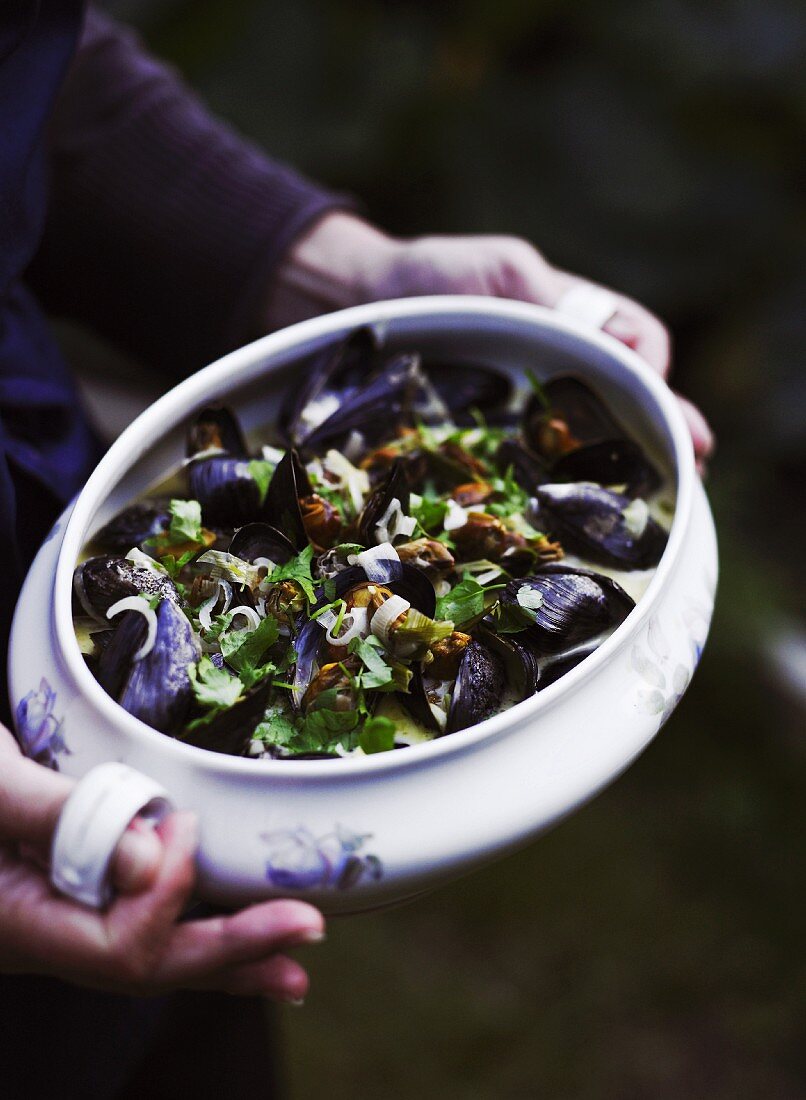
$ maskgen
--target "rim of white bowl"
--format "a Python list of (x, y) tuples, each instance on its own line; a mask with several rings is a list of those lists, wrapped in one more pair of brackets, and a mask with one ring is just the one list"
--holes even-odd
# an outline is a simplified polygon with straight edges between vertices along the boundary
[[(308, 320), (270, 334), (224, 356), (177, 385), (141, 413), (107, 451), (76, 500), (64, 534), (55, 572), (53, 609), (55, 631), (61, 656), (71, 677), (105, 722), (154, 747), (158, 753), (177, 755), (205, 770), (288, 780), (355, 781), (389, 769), (416, 768), (453, 754), (467, 752), (515, 726), (531, 723), (575, 691), (645, 623), (678, 562), (691, 516), (695, 472), (693, 450), (688, 429), (674, 396), (661, 377), (633, 351), (605, 333), (545, 307), (503, 299), (453, 295), (398, 299), (364, 304)], [(455, 735), (411, 746), (402, 751), (348, 757), (337, 760), (282, 760), (229, 756), (187, 744), (158, 731), (128, 713), (102, 689), (85, 664), (73, 629), (71, 604), (72, 574), (92, 515), (109, 490), (157, 438), (183, 420), (190, 410), (225, 390), (227, 383), (240, 385), (263, 373), (266, 358), (292, 351), (295, 346), (365, 324), (377, 325), (403, 318), (445, 314), (484, 315), (558, 330), (619, 360), (658, 403), (671, 437), (677, 483), (674, 514), (667, 544), (649, 587), (625, 620), (595, 652), (541, 692)]]

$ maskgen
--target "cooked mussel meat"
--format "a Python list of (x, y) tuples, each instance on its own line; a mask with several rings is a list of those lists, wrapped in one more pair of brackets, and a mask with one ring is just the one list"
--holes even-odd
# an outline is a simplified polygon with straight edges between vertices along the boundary
[(248, 450), (240, 424), (232, 411), (225, 407), (208, 407), (199, 412), (189, 430), (186, 452), (188, 459), (212, 452), (222, 452), (234, 457), (248, 458)]
[(634, 499), (592, 483), (541, 484), (534, 493), (540, 510), (535, 522), (562, 541), (565, 547), (597, 563), (624, 569), (645, 569), (658, 564), (667, 541), (667, 533), (651, 516), (646, 502), (640, 498)]

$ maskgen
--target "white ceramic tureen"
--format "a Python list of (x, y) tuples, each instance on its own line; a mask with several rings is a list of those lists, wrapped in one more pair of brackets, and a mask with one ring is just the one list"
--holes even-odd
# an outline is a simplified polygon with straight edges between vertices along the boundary
[[(684, 693), (700, 656), (712, 613), (717, 570), (715, 534), (705, 494), (695, 473), (690, 438), (672, 394), (632, 351), (583, 323), (537, 307), (487, 298), (416, 298), (372, 304), (315, 319), (271, 335), (232, 353), (182, 383), (144, 412), (112, 446), (73, 505), (58, 521), (31, 568), (18, 607), (11, 638), (10, 687), (20, 741), (27, 752), (78, 778), (105, 760), (123, 762), (161, 783), (178, 806), (196, 810), (200, 816), (199, 891), (204, 898), (229, 905), (277, 895), (305, 897), (329, 912), (350, 912), (402, 900), (521, 846), (590, 797), (622, 771), (656, 734)], [(622, 625), (595, 653), (542, 692), (464, 732), (401, 751), (339, 760), (274, 761), (229, 757), (182, 744), (149, 728), (120, 708), (96, 682), (83, 661), (71, 624), (71, 584), (74, 565), (88, 536), (183, 457), (186, 423), (195, 409), (222, 399), (234, 408), (248, 432), (272, 422), (282, 391), (295, 383), (295, 362), (335, 336), (367, 323), (377, 327), (389, 348), (417, 349), (457, 361), (487, 362), (519, 378), (529, 366), (542, 378), (569, 372), (588, 378), (676, 488), (676, 510), (667, 547), (645, 595)]]

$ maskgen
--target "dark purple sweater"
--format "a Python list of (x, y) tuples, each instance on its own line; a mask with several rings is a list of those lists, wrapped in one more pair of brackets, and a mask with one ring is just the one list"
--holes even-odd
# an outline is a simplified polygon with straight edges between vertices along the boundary
[(329, 209), (353, 204), (316, 186), (288, 167), (275, 161), (211, 115), (173, 70), (149, 56), (133, 33), (90, 8), (78, 50), (52, 116), (49, 139), (51, 170), (49, 209), (44, 237), (29, 278), (45, 308), (83, 321), (144, 360), (179, 374), (190, 372), (256, 334), (257, 319), (275, 264), (302, 230)]

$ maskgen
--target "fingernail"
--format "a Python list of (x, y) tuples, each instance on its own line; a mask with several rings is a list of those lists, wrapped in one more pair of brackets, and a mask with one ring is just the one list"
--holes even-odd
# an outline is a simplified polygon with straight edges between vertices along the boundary
[(285, 1003), (293, 1007), (300, 1007), (304, 1006), (305, 1002), (304, 998), (298, 998), (294, 999), (288, 999)]
[(326, 939), (326, 932), (316, 929), (310, 928), (301, 931), (297, 937), (299, 943), (310, 944), (320, 943)]

